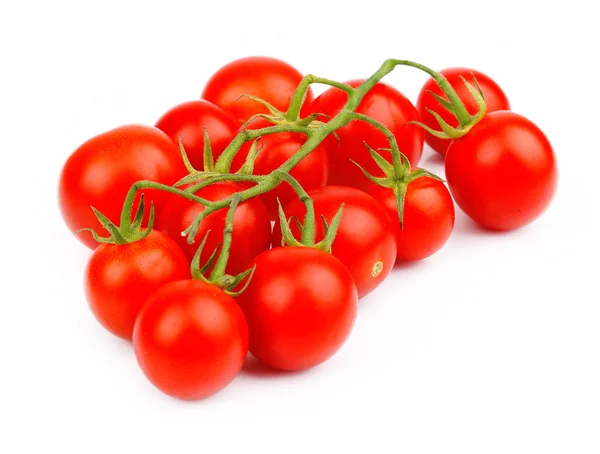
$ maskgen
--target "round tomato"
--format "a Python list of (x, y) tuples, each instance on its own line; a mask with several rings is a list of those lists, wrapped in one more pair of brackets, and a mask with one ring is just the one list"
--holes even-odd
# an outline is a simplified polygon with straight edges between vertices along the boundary
[[(105, 231), (90, 207), (93, 206), (112, 221), (118, 223), (125, 198), (132, 185), (139, 180), (150, 180), (168, 185), (172, 185), (186, 174), (177, 146), (160, 129), (139, 125), (127, 125), (109, 131), (90, 139), (73, 152), (64, 165), (60, 178), (58, 195), (60, 210), (67, 226), (73, 232), (83, 228), (92, 228), (100, 234)], [(137, 201), (143, 191), (146, 201), (146, 212), (152, 201), (158, 212), (168, 194), (162, 191), (146, 190), (137, 192)], [(90, 232), (84, 231), (76, 235), (89, 248), (94, 249), (98, 244), (93, 238)]]
[[(366, 193), (354, 188), (339, 186), (327, 186), (308, 193), (314, 202), (316, 218), (316, 241), (323, 239), (325, 234), (321, 214), (330, 224), (343, 202), (345, 204), (340, 224), (332, 248), (332, 254), (348, 268), (355, 282), (359, 297), (363, 297), (375, 289), (387, 276), (395, 264), (397, 246), (392, 222), (383, 206), (372, 197)], [(305, 214), (305, 205), (297, 199), (284, 207), (287, 218), (294, 216), (303, 222)], [(273, 246), (281, 246), (281, 227), (277, 220), (273, 233)], [(292, 221), (291, 229), (296, 239), (300, 239), (301, 235), (296, 223)]]
[[(190, 201), (174, 193), (168, 200), (164, 208), (156, 220), (155, 228), (167, 234), (176, 241), (191, 262), (201, 241), (209, 229), (210, 233), (200, 258), (202, 264), (208, 260), (215, 249), (223, 240), (223, 234), (228, 208), (222, 209), (206, 217), (201, 223), (193, 244), (188, 244), (187, 237), (181, 235), (192, 223), (197, 214), (203, 211), (204, 207), (196, 202)], [(252, 259), (270, 246), (271, 226), (268, 213), (260, 198), (255, 197), (238, 205), (235, 212), (233, 222), (232, 243), (226, 273), (234, 275), (247, 269)], [(219, 182), (201, 189), (194, 194), (200, 197), (212, 201), (222, 200), (244, 189), (244, 187), (232, 182)]]
[(144, 302), (161, 286), (171, 281), (189, 278), (190, 274), (188, 261), (182, 251), (172, 239), (158, 231), (152, 231), (148, 236), (139, 241), (123, 245), (109, 244), (101, 244), (95, 250), (86, 266), (84, 282), (86, 298), (95, 317), (107, 330), (124, 339), (131, 339), (135, 320)]
[(135, 323), (133, 338), (134, 351), (138, 362), (146, 377), (162, 392), (181, 399), (194, 400), (205, 398), (221, 390), (232, 381), (242, 368), (248, 349), (248, 327), (243, 314), (237, 303), (220, 289), (210, 284), (193, 280), (181, 280), (164, 285), (147, 300)]
[[(288, 108), (296, 88), (303, 78), (302, 74), (286, 62), (273, 58), (256, 56), (239, 59), (229, 63), (221, 68), (210, 78), (205, 87), (201, 97), (219, 106), (228, 111), (242, 124), (256, 114), (269, 112), (263, 105), (244, 96), (249, 95), (265, 100), (278, 109), (285, 112)], [(313, 98), (312, 90), (308, 89), (305, 102), (311, 102)]]
[(450, 194), (443, 182), (430, 177), (424, 176), (415, 179), (408, 184), (404, 201), (403, 226), (401, 230), (398, 214), (395, 194), (392, 189), (383, 187), (373, 183), (368, 187), (368, 192), (385, 207), (393, 223), (397, 242), (397, 261), (407, 261), (420, 260), (430, 256), (440, 249), (447, 241), (453, 229), (455, 216), (454, 205)]
[[(369, 181), (357, 166), (350, 161), (354, 161), (374, 176), (384, 176), (382, 171), (375, 162), (365, 146), (365, 142), (374, 149), (391, 147), (385, 135), (373, 126), (362, 121), (355, 121), (337, 130), (339, 140), (328, 141), (329, 161), (329, 177), (328, 184), (350, 186), (365, 190)], [(406, 155), (411, 165), (416, 165), (420, 159), (424, 141), (422, 128), (408, 122), (421, 120), (416, 109), (404, 95), (395, 89), (382, 83), (378, 83), (366, 94), (356, 111), (372, 118), (385, 125), (394, 134), (401, 152)], [(303, 116), (313, 113), (321, 113), (332, 117), (339, 113), (347, 101), (347, 94), (339, 88), (331, 88), (319, 96), (309, 105), (305, 105)], [(359, 86), (364, 81), (356, 80), (345, 83), (355, 87)], [(379, 153), (391, 162), (391, 152), (380, 151)], [(325, 117), (318, 120), (327, 121)]]
[(349, 335), (356, 319), (358, 298), (352, 276), (340, 261), (324, 251), (306, 247), (288, 247), (268, 250), (255, 259), (256, 270), (248, 287), (237, 299), (246, 317), (250, 335), (249, 351), (260, 361), (272, 367), (287, 370), (301, 370), (311, 368), (324, 362), (340, 349)]
[(196, 100), (177, 105), (164, 114), (156, 123), (156, 127), (163, 131), (178, 145), (180, 136), (187, 155), (192, 165), (198, 170), (204, 170), (204, 129), (205, 127), (210, 139), (212, 153), (215, 160), (233, 139), (239, 126), (236, 120), (225, 111), (214, 104), (204, 100)]
[(552, 147), (544, 133), (533, 123), (524, 117), (509, 111), (498, 111), (486, 115), (467, 135), (453, 141), (447, 152), (445, 163), (446, 178), (452, 195), (458, 206), (472, 219), (483, 226), (498, 230), (509, 230), (521, 227), (533, 221), (544, 212), (550, 203), (556, 190), (558, 175), (556, 160)]
[[(306, 140), (306, 136), (298, 133), (279, 133), (262, 136), (257, 142), (260, 152), (255, 161), (253, 175), (265, 175), (271, 173), (296, 153)], [(306, 191), (324, 186), (327, 182), (328, 170), (327, 151), (324, 141), (293, 168), (290, 173), (302, 186)], [(278, 210), (277, 198), (284, 204), (296, 197), (296, 193), (286, 182), (282, 182), (277, 188), (264, 194), (261, 198), (268, 210), (272, 219), (276, 219)], [(253, 142), (247, 141), (236, 155), (232, 163), (231, 171), (235, 173), (244, 163)], [(273, 125), (264, 119), (258, 117), (248, 125), (247, 129), (260, 129)]]
[[(464, 104), (468, 112), (472, 115), (476, 114), (478, 110), (477, 104), (460, 77), (461, 76), (474, 86), (473, 75), (475, 77), (483, 93), (486, 104), (486, 111), (491, 112), (501, 110), (510, 110), (510, 105), (508, 99), (498, 84), (486, 75), (478, 71), (461, 67), (454, 67), (440, 71), (446, 78)], [(447, 98), (432, 77), (430, 78), (420, 91), (417, 101), (417, 108), (424, 124), (435, 130), (441, 129), (436, 119), (428, 110), (432, 110), (438, 114), (450, 125), (455, 127), (459, 125), (458, 121), (455, 116), (451, 114), (432, 96), (430, 92)], [(425, 131), (425, 141), (437, 152), (445, 154), (451, 141), (450, 139), (440, 139)]]

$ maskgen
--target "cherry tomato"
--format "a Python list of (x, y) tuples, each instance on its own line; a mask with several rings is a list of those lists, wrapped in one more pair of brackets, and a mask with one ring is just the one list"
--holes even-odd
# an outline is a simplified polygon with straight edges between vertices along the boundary
[[(173, 184), (186, 174), (178, 149), (165, 133), (156, 128), (139, 125), (125, 125), (94, 137), (83, 144), (73, 152), (64, 165), (60, 178), (58, 195), (60, 210), (67, 226), (73, 232), (83, 228), (92, 228), (100, 234), (106, 233), (90, 207), (94, 207), (118, 225), (122, 206), (126, 195), (134, 182), (145, 179), (169, 185)], [(146, 190), (138, 192), (137, 201), (143, 191), (146, 199), (146, 212), (152, 201), (158, 213), (168, 194), (162, 191)], [(93, 250), (98, 244), (89, 232), (85, 231), (77, 234), (77, 238)]]
[[(339, 186), (328, 186), (308, 192), (314, 204), (317, 219), (316, 232), (316, 241), (324, 238), (324, 228), (320, 215), (323, 215), (329, 224), (343, 203), (345, 204), (340, 224), (332, 248), (332, 254), (348, 268), (355, 282), (359, 297), (363, 297), (375, 289), (391, 271), (395, 262), (397, 246), (392, 222), (383, 206), (369, 195), (355, 188)], [(301, 222), (305, 218), (305, 205), (297, 199), (283, 208), (287, 217), (296, 216)], [(281, 228), (277, 220), (273, 233), (273, 246), (281, 246)], [(295, 238), (300, 239), (301, 235), (296, 223), (292, 221), (291, 228)]]
[(248, 349), (248, 327), (243, 314), (237, 303), (220, 289), (210, 284), (193, 280), (181, 280), (164, 285), (147, 300), (136, 321), (133, 336), (134, 351), (138, 362), (146, 377), (162, 392), (181, 399), (194, 400), (205, 398), (221, 390), (232, 381), (242, 368)]
[[(217, 105), (230, 112), (240, 123), (244, 123), (254, 115), (260, 113), (269, 113), (267, 109), (261, 104), (242, 95), (250, 95), (266, 101), (283, 112), (287, 111), (294, 92), (303, 77), (301, 73), (286, 62), (273, 58), (256, 56), (238, 59), (222, 67), (210, 78), (205, 87), (201, 97)], [(313, 98), (312, 92), (309, 88), (306, 97), (306, 102), (311, 102)]]
[[(258, 175), (266, 175), (276, 169), (297, 152), (300, 147), (306, 142), (306, 136), (298, 133), (280, 133), (262, 136), (257, 143), (257, 147), (262, 147), (255, 162), (253, 174)], [(328, 171), (327, 148), (323, 142), (293, 168), (290, 173), (302, 186), (306, 191), (324, 186), (327, 182)], [(276, 219), (278, 210), (277, 197), (283, 205), (297, 196), (294, 191), (287, 183), (283, 182), (276, 188), (260, 197), (267, 208), (272, 219)], [(244, 163), (252, 145), (251, 141), (245, 143), (233, 160), (231, 170), (233, 172), (237, 171)], [(257, 118), (248, 125), (247, 129), (260, 129), (273, 125), (265, 119)]]
[(86, 298), (95, 317), (107, 330), (124, 339), (131, 339), (135, 320), (144, 302), (161, 286), (171, 281), (189, 278), (190, 274), (188, 261), (182, 251), (172, 239), (158, 231), (152, 231), (148, 236), (139, 241), (123, 245), (109, 244), (102, 244), (95, 249), (86, 267), (84, 282)]
[(156, 127), (163, 131), (178, 145), (180, 135), (187, 155), (192, 165), (198, 170), (203, 170), (204, 140), (204, 129), (205, 127), (210, 139), (212, 153), (215, 161), (234, 137), (239, 127), (237, 121), (225, 111), (214, 104), (204, 100), (196, 100), (177, 105), (164, 114), (156, 123)]
[[(365, 190), (370, 182), (356, 165), (351, 162), (351, 159), (375, 176), (385, 176), (370, 155), (365, 146), (364, 141), (374, 149), (390, 147), (389, 143), (382, 132), (371, 125), (361, 121), (354, 121), (337, 130), (339, 141), (334, 140), (329, 142), (329, 177), (328, 184), (350, 186)], [(384, 124), (394, 134), (401, 152), (406, 155), (412, 165), (416, 165), (420, 159), (423, 147), (423, 130), (418, 126), (407, 122), (412, 121), (420, 121), (420, 117), (416, 109), (404, 95), (395, 89), (382, 83), (378, 83), (366, 94), (356, 111), (366, 115)], [(302, 112), (303, 116), (313, 113), (320, 113), (333, 117), (342, 109), (347, 100), (347, 94), (339, 88), (331, 88), (319, 96), (309, 105), (305, 104)], [(364, 81), (356, 80), (345, 83), (355, 87), (359, 86)], [(391, 162), (390, 152), (380, 151), (381, 155)], [(319, 117), (323, 122), (328, 119)]]
[(450, 194), (443, 182), (430, 177), (424, 176), (412, 181), (408, 184), (404, 202), (403, 227), (401, 231), (397, 208), (396, 198), (392, 189), (382, 187), (373, 183), (368, 187), (368, 193), (381, 203), (386, 209), (394, 225), (397, 243), (397, 261), (407, 261), (420, 260), (430, 256), (440, 249), (447, 241), (453, 229), (455, 216), (454, 205)]
[[(488, 76), (478, 71), (461, 67), (454, 67), (440, 71), (447, 79), (465, 105), (468, 112), (473, 116), (478, 110), (477, 105), (460, 76), (462, 76), (475, 87), (473, 77), (474, 75), (483, 93), (487, 108), (487, 112), (510, 109), (509, 101), (499, 85)], [(429, 92), (446, 97), (431, 77), (421, 89), (417, 102), (417, 107), (423, 123), (435, 130), (440, 130), (440, 126), (433, 115), (427, 110), (429, 109), (437, 113), (450, 125), (456, 127), (459, 123), (455, 116), (449, 113)], [(445, 154), (450, 143), (450, 139), (440, 139), (425, 131), (425, 141), (438, 153)]]
[(237, 299), (247, 319), (250, 336), (250, 352), (260, 361), (272, 367), (287, 370), (297, 370), (308, 369), (324, 362), (340, 349), (349, 335), (356, 319), (358, 298), (352, 276), (340, 261), (328, 253), (316, 249), (304, 247), (287, 247), (268, 250), (255, 259), (256, 270), (248, 288)]
[[(192, 244), (187, 244), (187, 238), (181, 235), (192, 223), (197, 214), (203, 211), (204, 206), (174, 194), (168, 200), (160, 215), (156, 218), (155, 228), (165, 233), (175, 240), (190, 261), (196, 252), (200, 242), (208, 230), (211, 230), (201, 256), (201, 263), (205, 263), (218, 245), (222, 243), (227, 211), (227, 207), (209, 215), (203, 220)], [(252, 259), (270, 246), (271, 226), (268, 213), (264, 205), (260, 199), (256, 197), (239, 204), (234, 214), (232, 240), (229, 259), (226, 272), (234, 275), (246, 270)], [(244, 187), (232, 182), (219, 182), (203, 188), (194, 194), (210, 201), (221, 200), (244, 189)]]
[(446, 178), (452, 195), (458, 206), (472, 219), (483, 226), (498, 230), (512, 230), (523, 226), (533, 221), (544, 212), (550, 203), (556, 190), (558, 175), (556, 160), (550, 143), (542, 131), (533, 123), (524, 117), (509, 111), (499, 111), (488, 114), (463, 137), (454, 141), (448, 149), (445, 162)]

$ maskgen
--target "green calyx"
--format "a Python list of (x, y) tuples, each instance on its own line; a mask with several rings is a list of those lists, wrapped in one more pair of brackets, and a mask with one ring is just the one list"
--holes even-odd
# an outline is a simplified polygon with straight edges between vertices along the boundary
[[(378, 185), (383, 187), (392, 189), (395, 196), (398, 215), (401, 229), (403, 229), (404, 223), (404, 208), (407, 189), (409, 184), (416, 179), (424, 177), (429, 177), (440, 181), (444, 181), (439, 177), (426, 169), (420, 168), (412, 169), (408, 158), (402, 153), (398, 151), (400, 159), (400, 165), (395, 166), (387, 161), (387, 160), (365, 142), (366, 147), (374, 160), (384, 173), (385, 177), (376, 177), (372, 175), (356, 162), (352, 161), (363, 173), (369, 180)], [(392, 151), (388, 149), (380, 149), (380, 151)]]
[(91, 208), (101, 225), (108, 231), (110, 235), (106, 237), (102, 237), (93, 228), (83, 228), (76, 231), (76, 233), (83, 231), (89, 231), (97, 242), (104, 244), (114, 244), (123, 245), (139, 241), (147, 237), (152, 230), (155, 216), (154, 208), (154, 204), (151, 202), (148, 224), (146, 228), (142, 228), (142, 224), (145, 209), (144, 194), (142, 193), (140, 197), (140, 201), (133, 221), (121, 221), (121, 225), (118, 227), (104, 215), (94, 207)]
[(479, 84), (472, 73), (472, 76), (475, 86), (468, 82), (462, 75), (460, 78), (475, 101), (478, 109), (475, 115), (470, 115), (467, 111), (464, 105), (445, 77), (440, 74), (435, 73), (434, 79), (446, 96), (445, 98), (431, 91), (427, 92), (435, 98), (442, 107), (459, 120), (459, 126), (455, 127), (450, 126), (438, 113), (430, 109), (427, 109), (430, 114), (434, 116), (440, 127), (441, 131), (433, 129), (421, 122), (414, 121), (409, 123), (418, 125), (434, 136), (443, 139), (457, 139), (467, 134), (475, 125), (481, 121), (487, 112), (487, 108), (483, 93)]
[[(210, 231), (207, 231), (195, 254), (191, 263), (191, 270), (192, 278), (214, 285), (233, 297), (239, 296), (248, 286), (255, 270), (254, 267), (234, 276), (230, 275), (225, 272), (226, 267), (232, 242), (233, 224), (233, 218), (237, 207), (240, 202), (240, 196), (234, 196), (231, 203), (226, 219), (226, 226), (223, 232), (223, 240), (222, 244), (218, 244), (209, 257), (205, 264), (201, 265), (200, 260), (202, 252), (206, 244)], [(237, 288), (244, 282), (242, 288)]]

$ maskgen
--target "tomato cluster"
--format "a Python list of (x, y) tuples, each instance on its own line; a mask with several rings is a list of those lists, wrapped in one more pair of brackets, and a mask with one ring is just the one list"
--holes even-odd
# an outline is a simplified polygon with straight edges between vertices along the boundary
[[(220, 391), (240, 373), (249, 352), (265, 365), (284, 370), (302, 370), (321, 364), (337, 352), (349, 336), (356, 318), (359, 299), (378, 288), (397, 262), (421, 260), (441, 249), (454, 230), (455, 204), (471, 218), (486, 228), (505, 230), (519, 228), (533, 221), (547, 208), (556, 190), (557, 174), (555, 155), (547, 138), (533, 122), (513, 112), (502, 89), (485, 74), (465, 68), (452, 68), (438, 73), (416, 63), (389, 59), (373, 77), (341, 83), (302, 74), (285, 62), (263, 56), (239, 59), (218, 70), (206, 84), (201, 98), (172, 107), (153, 125), (125, 125), (91, 138), (71, 154), (62, 170), (59, 186), (59, 205), (66, 225), (93, 252), (85, 271), (85, 295), (93, 315), (112, 334), (131, 341), (139, 366), (150, 381), (163, 392), (181, 399), (201, 399)], [(398, 64), (422, 69), (432, 76), (420, 92), (416, 106), (398, 90), (379, 81)], [(445, 156), (446, 183), (418, 165), (425, 142)], [(314, 99), (311, 83), (325, 83), (331, 87)]]

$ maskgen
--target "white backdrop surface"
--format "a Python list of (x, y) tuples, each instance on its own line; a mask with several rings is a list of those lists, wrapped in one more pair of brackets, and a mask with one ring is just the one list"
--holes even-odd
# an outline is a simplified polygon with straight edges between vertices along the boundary
[[(600, 316), (598, 289), (600, 149), (598, 145), (598, 29), (591, 2), (480, 1), (475, 5), (444, 1), (412, 2), (191, 2), (59, 1), (4, 2), (0, 7), (0, 217), (2, 281), (0, 304), (0, 453), (16, 453), (344, 453), (595, 453), (600, 452)], [(172, 105), (198, 97), (207, 78), (224, 63), (248, 55), (270, 55), (287, 61), (303, 71), (338, 80), (367, 77), (388, 57), (412, 59), (438, 69), (466, 65), (487, 73), (505, 89), (514, 110), (537, 122), (552, 142), (559, 162), (559, 188), (551, 208), (532, 225), (507, 234), (481, 231), (458, 210), (455, 231), (443, 250), (423, 262), (397, 267), (381, 287), (361, 301), (358, 319), (348, 342), (331, 361), (304, 373), (271, 373), (250, 362), (228, 388), (203, 402), (184, 403), (165, 396), (151, 386), (137, 366), (131, 346), (105, 332), (92, 316), (83, 297), (82, 274), (90, 252), (70, 235), (58, 214), (56, 193), (59, 170), (70, 152), (91, 136), (125, 123), (153, 123)], [(384, 80), (414, 100), (426, 77), (410, 68), (399, 68)], [(427, 148), (420, 164), (443, 175), (442, 162)]]

